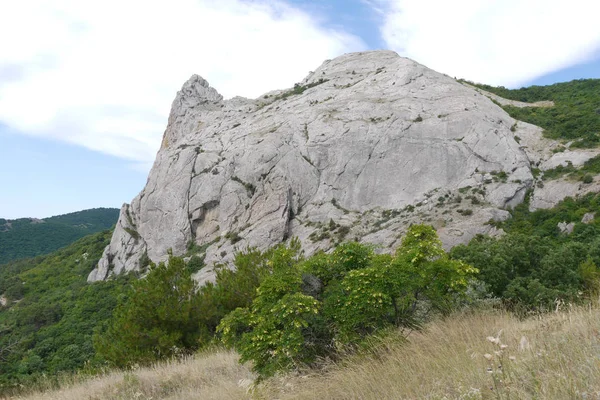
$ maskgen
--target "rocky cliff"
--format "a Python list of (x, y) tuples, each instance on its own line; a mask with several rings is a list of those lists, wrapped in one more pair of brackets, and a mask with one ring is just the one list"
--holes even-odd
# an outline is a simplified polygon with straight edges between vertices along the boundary
[[(387, 50), (344, 55), (324, 63), (291, 89), (270, 92), (254, 100), (237, 97), (227, 101), (201, 77), (192, 75), (175, 98), (162, 144), (144, 190), (130, 203), (124, 205), (111, 242), (88, 281), (101, 280), (112, 274), (141, 268), (150, 260), (164, 260), (170, 248), (175, 255), (198, 253), (204, 255), (207, 265), (232, 258), (236, 250), (252, 246), (264, 248), (297, 236), (308, 253), (329, 248), (341, 240), (361, 240), (381, 245), (383, 250), (395, 247), (404, 228), (415, 221), (434, 224), (447, 247), (466, 241), (478, 233), (496, 233), (487, 221), (507, 218), (506, 207), (521, 203), (534, 180), (530, 166), (550, 159), (549, 144), (542, 141), (539, 128), (516, 121), (481, 92)], [(211, 276), (209, 267), (195, 277), (201, 281)]]

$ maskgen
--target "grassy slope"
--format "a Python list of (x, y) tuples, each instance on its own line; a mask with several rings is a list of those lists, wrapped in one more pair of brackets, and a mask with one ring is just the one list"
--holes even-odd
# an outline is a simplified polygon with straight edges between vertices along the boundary
[(12, 220), (0, 219), (0, 264), (23, 258), (47, 254), (67, 245), (84, 236), (111, 228), (117, 222), (119, 210), (115, 208), (97, 208), (46, 218), (43, 223), (33, 222), (27, 218)]
[[(237, 355), (227, 351), (204, 353), (193, 359), (163, 364), (126, 373), (114, 372), (88, 380), (82, 380), (75, 377), (63, 381), (61, 389), (29, 393), (23, 399), (131, 399), (142, 398), (165, 399), (249, 399), (253, 398), (304, 399), (393, 399), (440, 398), (455, 399), (539, 398), (550, 399), (581, 398), (598, 398), (600, 385), (600, 365), (598, 361), (598, 349), (600, 345), (600, 307), (569, 309), (521, 320), (499, 311), (478, 311), (460, 314), (428, 324), (422, 332), (412, 332), (407, 343), (392, 339), (383, 341), (371, 355), (357, 357), (338, 366), (332, 365), (322, 371), (307, 371), (303, 374), (290, 374), (271, 379), (249, 390), (253, 376), (246, 367), (237, 365)], [(494, 354), (500, 347), (487, 340), (488, 336), (498, 337), (507, 348), (501, 356)], [(486, 354), (494, 356), (492, 362), (485, 359)]]

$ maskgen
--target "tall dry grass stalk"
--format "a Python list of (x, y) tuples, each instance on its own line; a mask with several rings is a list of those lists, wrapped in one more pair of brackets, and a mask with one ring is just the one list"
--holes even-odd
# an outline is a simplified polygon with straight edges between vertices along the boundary
[(66, 382), (62, 389), (22, 395), (22, 399), (100, 400), (117, 399), (413, 399), (564, 399), (574, 398), (600, 399), (600, 307), (569, 309), (523, 320), (500, 311), (482, 311), (460, 314), (428, 324), (423, 331), (411, 333), (407, 343), (392, 337), (379, 343), (378, 349), (365, 355), (347, 359), (343, 364), (302, 374), (288, 374), (270, 379), (254, 388), (251, 384), (254, 377), (247, 368), (238, 364), (237, 354), (223, 350), (210, 352), (185, 361), (165, 363), (127, 373), (116, 372), (81, 382)]
[(141, 400), (158, 399), (180, 400), (185, 399), (229, 399), (234, 400), (251, 398), (249, 389), (255, 377), (248, 368), (238, 363), (238, 355), (233, 352), (221, 350), (204, 353), (185, 360), (161, 363), (149, 368), (142, 368), (128, 372), (115, 372), (80, 382), (72, 382), (64, 381), (62, 389), (45, 391), (38, 389), (34, 392), (18, 397), (18, 399), (37, 400), (122, 400), (137, 399)]
[(573, 309), (522, 320), (503, 312), (477, 312), (455, 316), (429, 324), (422, 332), (412, 333), (407, 344), (399, 346), (387, 346), (380, 351), (378, 357), (351, 362), (324, 375), (273, 379), (262, 388), (262, 398), (297, 399), (544, 399), (600, 399), (600, 308)]

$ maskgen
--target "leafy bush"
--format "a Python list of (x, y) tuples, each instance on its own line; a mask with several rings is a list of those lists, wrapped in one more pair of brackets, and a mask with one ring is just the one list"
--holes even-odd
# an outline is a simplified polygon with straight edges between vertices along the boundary
[[(571, 301), (578, 301), (582, 299), (582, 294), (594, 293), (600, 282), (600, 272), (596, 266), (600, 261), (600, 227), (596, 221), (586, 224), (581, 222), (583, 215), (590, 212), (597, 212), (600, 205), (600, 195), (590, 194), (577, 200), (567, 198), (552, 209), (529, 212), (527, 203), (517, 206), (512, 212), (512, 218), (498, 225), (508, 233), (499, 239), (479, 236), (466, 245), (457, 246), (451, 250), (451, 257), (472, 264), (480, 270), (480, 279), (485, 282), (490, 292), (495, 296), (502, 299), (508, 306), (530, 309), (544, 309), (551, 308), (556, 300)], [(567, 235), (561, 233), (557, 225), (561, 222), (575, 223), (573, 234)]]
[(469, 280), (478, 271), (462, 262), (450, 260), (443, 250), (434, 229), (428, 226), (418, 225), (411, 227), (395, 255), (376, 255), (370, 246), (357, 243), (346, 243), (339, 246), (330, 254), (319, 253), (305, 260), (294, 257), (271, 259), (273, 271), (258, 286), (257, 295), (249, 306), (238, 308), (223, 318), (217, 329), (224, 344), (235, 347), (240, 353), (242, 362), (252, 360), (254, 369), (262, 376), (269, 376), (280, 370), (312, 363), (320, 357), (335, 357), (338, 352), (352, 347), (369, 335), (390, 327), (414, 327), (432, 310), (447, 311), (457, 295), (464, 294)]
[(300, 244), (298, 240), (292, 240), (289, 246), (280, 245), (263, 252), (256, 249), (248, 249), (244, 252), (237, 253), (234, 260), (234, 270), (222, 265), (215, 268), (216, 276), (215, 283), (208, 283), (200, 289), (199, 312), (200, 346), (204, 346), (210, 343), (222, 318), (236, 309), (249, 307), (257, 294), (257, 289), (263, 280), (272, 274), (275, 265), (292, 265), (296, 263), (300, 252)]

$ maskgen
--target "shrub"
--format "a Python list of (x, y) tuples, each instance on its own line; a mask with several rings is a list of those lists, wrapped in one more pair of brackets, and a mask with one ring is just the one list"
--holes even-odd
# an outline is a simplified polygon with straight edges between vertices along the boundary
[(319, 253), (306, 260), (294, 259), (271, 260), (272, 273), (263, 280), (256, 291), (257, 295), (249, 306), (237, 309), (222, 319), (217, 329), (224, 344), (235, 347), (241, 355), (241, 361), (252, 361), (254, 370), (262, 377), (269, 376), (278, 371), (313, 363), (319, 357), (336, 357), (337, 351), (351, 348), (369, 335), (390, 327), (417, 326), (427, 312), (434, 310), (447, 311), (456, 298), (466, 291), (468, 282), (477, 270), (460, 261), (450, 260), (444, 251), (434, 229), (430, 226), (419, 225), (411, 227), (395, 255), (376, 255), (370, 246), (357, 243), (343, 243), (330, 254)]
[(147, 276), (133, 283), (127, 301), (120, 304), (114, 312), (113, 319), (105, 329), (97, 331), (94, 336), (94, 347), (101, 356), (112, 364), (119, 367), (127, 367), (137, 363), (146, 363), (180, 354), (194, 351), (198, 346), (198, 320), (196, 286), (182, 258), (170, 257), (168, 264), (162, 263), (151, 268)]

